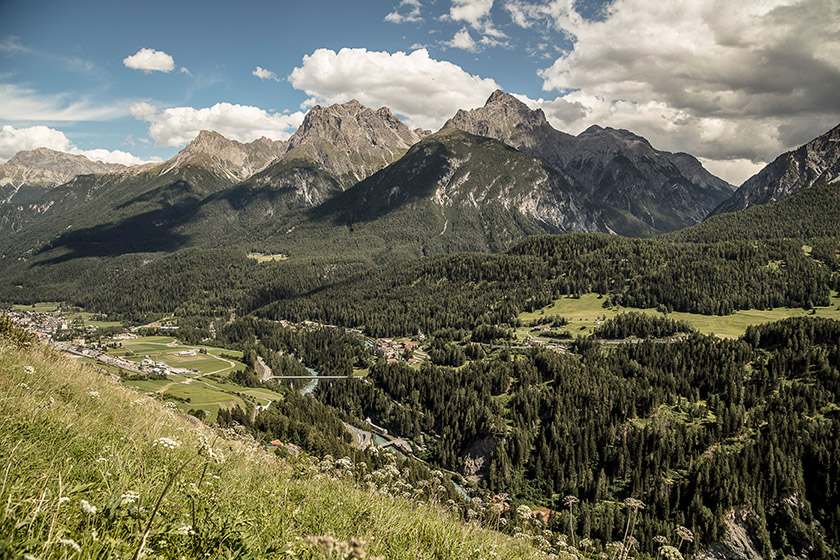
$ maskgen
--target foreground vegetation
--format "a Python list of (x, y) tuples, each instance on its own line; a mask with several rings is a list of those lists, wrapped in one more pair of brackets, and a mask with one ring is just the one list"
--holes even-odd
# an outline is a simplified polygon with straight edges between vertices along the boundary
[(363, 548), (368, 555), (392, 558), (531, 558), (537, 554), (532, 545), (471, 524), (461, 524), (446, 507), (357, 489), (361, 466), (343, 467), (339, 460), (327, 465), (305, 459), (283, 462), (232, 431), (218, 433), (149, 398), (136, 393), (88, 367), (56, 355), (52, 350), (33, 343), (7, 327), (0, 339), (0, 465), (2, 469), (0, 527), (0, 558), (276, 557), (323, 558), (322, 546), (350, 554)]

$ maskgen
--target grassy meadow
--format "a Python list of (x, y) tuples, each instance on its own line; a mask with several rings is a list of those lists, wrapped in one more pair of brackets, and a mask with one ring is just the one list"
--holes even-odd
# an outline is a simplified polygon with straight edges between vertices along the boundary
[[(584, 294), (580, 298), (568, 297), (560, 298), (547, 307), (535, 311), (520, 314), (519, 319), (526, 323), (542, 317), (555, 315), (569, 319), (569, 324), (563, 328), (569, 330), (572, 336), (583, 335), (591, 335), (600, 321), (614, 317), (620, 313), (631, 311), (639, 311), (653, 315), (662, 315), (653, 308), (643, 309), (618, 307), (602, 308), (604, 299), (596, 294)], [(771, 310), (741, 310), (727, 316), (706, 315), (678, 312), (668, 313), (671, 319), (687, 321), (701, 333), (710, 334), (725, 338), (736, 338), (742, 335), (749, 326), (776, 321), (790, 317), (811, 316), (813, 311), (798, 308), (788, 308), (784, 307)], [(815, 308), (813, 316), (840, 320), (840, 295), (833, 293), (830, 306)], [(517, 337), (523, 339), (527, 337), (528, 328), (517, 329)]]
[(514, 539), (474, 523), (464, 523), (446, 507), (361, 489), (364, 466), (341, 467), (330, 458), (320, 462), (305, 457), (291, 461), (280, 459), (233, 431), (217, 432), (157, 400), (129, 388), (86, 365), (36, 343), (23, 343), (0, 336), (0, 503), (0, 557), (32, 559), (125, 558), (350, 558), (330, 551), (364, 551), (368, 558), (421, 559), (544, 558), (527, 538)]

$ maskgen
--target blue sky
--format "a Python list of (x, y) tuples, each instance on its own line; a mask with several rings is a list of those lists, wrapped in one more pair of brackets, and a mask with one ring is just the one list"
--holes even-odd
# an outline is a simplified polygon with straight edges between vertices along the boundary
[(479, 107), (493, 90), (500, 87), (534, 107), (543, 109), (554, 127), (576, 134), (592, 124), (627, 128), (649, 138), (657, 148), (694, 153), (714, 172), (737, 184), (778, 154), (816, 136), (840, 122), (840, 38), (837, 33), (840, 5), (836, 0), (746, 0), (737, 3), (700, 0), (531, 1), (527, 0), (257, 1), (151, 2), (2, 0), (0, 8), (0, 161), (38, 144), (99, 158), (126, 162), (171, 157), (202, 128), (213, 129), (243, 142), (265, 135), (281, 140), (294, 131), (309, 106), (357, 99), (370, 107), (388, 106), (412, 126), (436, 129), (459, 108)]

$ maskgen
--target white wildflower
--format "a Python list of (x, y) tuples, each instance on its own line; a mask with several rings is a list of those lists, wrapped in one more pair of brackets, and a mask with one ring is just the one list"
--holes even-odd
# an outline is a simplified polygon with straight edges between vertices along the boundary
[(79, 553), (81, 552), (81, 548), (76, 542), (71, 539), (59, 539), (59, 544), (71, 547), (75, 552)]
[(93, 399), (98, 399), (100, 395), (101, 394), (97, 391), (91, 391), (87, 394)]
[(161, 447), (165, 449), (175, 449), (181, 445), (178, 440), (164, 437), (160, 437), (162, 438), (155, 439), (152, 444), (153, 447)]
[(62, 504), (70, 501), (70, 498), (66, 496), (65, 496), (58, 498), (58, 504), (60, 505)]
[(28, 375), (31, 375), (35, 373), (35, 368), (29, 365), (25, 365), (27, 366), (23, 366), (23, 372)]
[(139, 499), (139, 493), (132, 491), (128, 491), (120, 496), (121, 500), (121, 505), (125, 506), (126, 505), (132, 504)]
[(82, 510), (86, 513), (94, 516), (97, 512), (96, 506), (91, 505), (87, 500), (81, 500), (80, 503)]
[(109, 460), (105, 457), (98, 457), (96, 460), (97, 463), (107, 462)]
[(24, 382), (22, 382), (18, 384), (19, 389), (20, 388), (27, 389), (31, 388)]

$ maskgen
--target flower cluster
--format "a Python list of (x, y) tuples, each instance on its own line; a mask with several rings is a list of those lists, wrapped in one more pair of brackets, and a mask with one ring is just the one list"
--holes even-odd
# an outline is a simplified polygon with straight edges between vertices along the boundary
[(121, 501), (121, 505), (124, 506), (135, 503), (139, 498), (139, 493), (132, 491), (128, 491), (120, 496)]
[(176, 448), (181, 445), (179, 441), (171, 438), (162, 437), (153, 441), (152, 446), (155, 447), (160, 447), (171, 450)]

